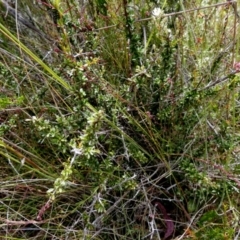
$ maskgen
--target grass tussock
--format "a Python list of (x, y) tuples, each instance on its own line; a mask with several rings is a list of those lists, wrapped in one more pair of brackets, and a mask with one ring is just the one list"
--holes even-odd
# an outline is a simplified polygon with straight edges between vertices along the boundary
[(26, 1), (22, 3), (0, 2), (0, 141), (1, 185), (0, 189), (1, 203), (0, 216), (1, 222), (0, 239), (194, 239), (238, 239), (240, 233), (239, 224), (239, 141), (239, 47), (237, 3), (217, 3), (210, 1), (162, 1), (158, 4), (153, 1), (99, 1), (51, 0), (45, 1)]

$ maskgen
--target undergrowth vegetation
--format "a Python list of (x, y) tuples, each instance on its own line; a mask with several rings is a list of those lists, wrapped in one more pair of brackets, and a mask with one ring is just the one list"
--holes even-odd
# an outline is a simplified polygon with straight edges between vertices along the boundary
[(237, 2), (196, 1), (139, 1), (94, 0), (83, 1), (69, 0), (27, 1), (0, 1), (0, 161), (1, 165), (0, 210), (1, 227), (0, 239), (195, 239), (238, 239), (240, 235), (239, 222), (240, 156), (239, 151), (240, 117), (239, 77), (240, 65)]

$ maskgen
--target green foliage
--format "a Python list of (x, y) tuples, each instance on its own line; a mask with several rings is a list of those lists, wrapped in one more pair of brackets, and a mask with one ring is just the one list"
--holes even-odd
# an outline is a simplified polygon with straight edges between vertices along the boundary
[[(237, 23), (230, 5), (209, 6), (215, 1), (208, 1), (209, 8), (199, 9), (203, 1), (91, 1), (60, 0), (40, 2), (28, 1), (17, 8), (19, 22), (16, 26), (16, 15), (8, 15), (2, 2), (0, 10), (7, 18), (0, 17), (1, 47), (0, 77), (5, 80), (0, 83), (0, 161), (4, 169), (1, 178), (1, 217), (6, 225), (10, 226), (1, 236), (12, 238), (57, 239), (161, 239), (169, 229), (161, 211), (153, 203), (159, 200), (174, 225), (170, 238), (176, 238), (186, 233), (182, 226), (189, 226), (189, 239), (232, 239), (238, 231), (239, 199), (234, 198), (239, 192), (238, 168), (239, 154), (239, 74), (234, 64), (238, 47)], [(25, 230), (30, 223), (36, 227), (36, 231)], [(11, 223), (18, 227), (13, 230)], [(180, 14), (176, 12), (190, 10)]]
[(208, 238), (215, 239), (223, 239), (221, 240), (228, 239), (232, 239), (234, 235), (234, 231), (233, 230), (228, 224), (228, 219), (225, 217), (220, 216), (216, 211), (217, 210), (212, 210), (203, 214), (200, 219), (198, 223), (199, 227), (199, 231), (197, 231), (196, 236), (197, 238), (206, 239), (210, 239)]

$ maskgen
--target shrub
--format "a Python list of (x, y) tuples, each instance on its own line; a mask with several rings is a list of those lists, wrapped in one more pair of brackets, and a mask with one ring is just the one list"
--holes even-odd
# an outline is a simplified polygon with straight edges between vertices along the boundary
[[(0, 28), (2, 39), (0, 74), (5, 81), (0, 84), (1, 93), (0, 160), (5, 167), (2, 176), (2, 215), (4, 230), (1, 236), (41, 239), (57, 238), (82, 239), (128, 239), (188, 237), (194, 239), (231, 239), (238, 231), (238, 199), (233, 197), (239, 193), (238, 166), (238, 93), (239, 77), (235, 54), (237, 49), (237, 24), (232, 5), (228, 3), (213, 5), (208, 0), (209, 8), (199, 8), (201, 1), (189, 2), (175, 1), (161, 2), (159, 6), (153, 1), (94, 1), (67, 1), (28, 2), (9, 7), (11, 14), (7, 14), (5, 1), (1, 3), (1, 11), (7, 18), (0, 17)], [(17, 16), (12, 14), (12, 9), (17, 10)]]

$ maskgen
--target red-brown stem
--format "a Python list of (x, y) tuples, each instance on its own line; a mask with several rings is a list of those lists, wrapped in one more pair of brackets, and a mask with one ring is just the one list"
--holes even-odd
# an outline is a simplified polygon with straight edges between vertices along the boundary
[(161, 212), (163, 214), (163, 218), (165, 222), (166, 226), (166, 231), (164, 235), (164, 239), (166, 239), (172, 235), (174, 231), (174, 225), (173, 221), (169, 216), (164, 206), (158, 201), (154, 201), (154, 205), (157, 206), (157, 207)]

